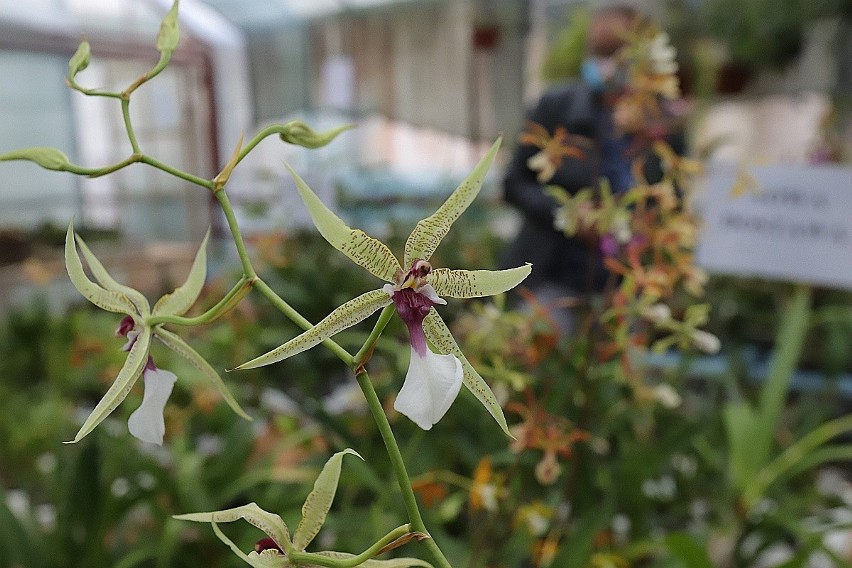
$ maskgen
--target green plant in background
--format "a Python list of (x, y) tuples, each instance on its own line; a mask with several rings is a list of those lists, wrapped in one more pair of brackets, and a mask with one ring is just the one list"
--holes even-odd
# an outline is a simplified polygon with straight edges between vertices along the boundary
[(569, 21), (565, 28), (560, 30), (549, 49), (542, 64), (541, 75), (547, 81), (553, 82), (565, 80), (579, 76), (580, 70), (586, 49), (586, 45), (590, 18), (589, 10), (582, 8), (577, 8), (571, 12)]

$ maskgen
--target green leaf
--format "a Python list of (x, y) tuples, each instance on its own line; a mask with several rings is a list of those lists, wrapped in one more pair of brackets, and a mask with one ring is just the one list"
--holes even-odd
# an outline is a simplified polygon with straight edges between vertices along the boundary
[[(396, 558), (384, 560), (370, 559), (358, 565), (359, 568), (407, 568), (416, 567), (433, 568), (431, 564), (423, 560), (412, 558)], [(329, 551), (322, 551), (315, 554), (341, 560), (353, 558), (355, 555), (348, 553)], [(314, 565), (305, 565), (308, 566), (316, 566)]]
[(358, 453), (351, 449), (346, 449), (333, 455), (326, 463), (316, 480), (313, 489), (306, 499), (302, 509), (302, 518), (293, 536), (293, 545), (296, 550), (304, 551), (308, 544), (312, 541), (323, 525), (335, 495), (341, 471), (343, 457), (348, 454), (354, 455), (362, 459)]
[(332, 129), (321, 133), (314, 130), (304, 122), (299, 120), (294, 120), (283, 125), (283, 129), (280, 135), (281, 141), (311, 149), (316, 149), (324, 146), (328, 144), (341, 133), (354, 127), (354, 125), (346, 125)]
[(362, 321), (378, 310), (390, 304), (392, 300), (389, 294), (383, 290), (375, 290), (361, 295), (335, 309), (332, 313), (308, 330), (265, 354), (238, 366), (236, 370), (250, 369), (271, 364), (292, 356), (311, 348), (334, 335)]
[(128, 286), (123, 285), (114, 280), (79, 235), (75, 235), (76, 242), (80, 248), (93, 275), (98, 283), (107, 290), (117, 292), (127, 297), (136, 307), (139, 314), (144, 316), (150, 312), (150, 308), (147, 299), (138, 291)]
[(392, 252), (381, 242), (369, 236), (360, 230), (350, 228), (326, 206), (288, 164), (287, 167), (296, 183), (297, 189), (310, 214), (315, 225), (323, 237), (333, 246), (359, 265), (366, 269), (374, 275), (388, 282), (393, 282), (402, 269)]
[(709, 558), (706, 549), (702, 546), (691, 536), (685, 533), (671, 533), (665, 537), (664, 542), (670, 554), (682, 562), (686, 568), (713, 568), (713, 564)]
[(287, 527), (283, 520), (276, 514), (268, 512), (260, 508), (256, 503), (252, 502), (247, 505), (219, 511), (183, 514), (174, 516), (175, 519), (197, 522), (213, 522), (215, 531), (215, 523), (231, 522), (243, 519), (262, 531), (268, 536), (273, 539), (280, 548), (285, 551), (292, 549), (292, 545)]
[(158, 300), (153, 309), (153, 315), (167, 314), (174, 315), (182, 315), (195, 303), (203, 287), (206, 276), (206, 248), (210, 233), (209, 228), (195, 256), (195, 257), (186, 281), (179, 287), (171, 293), (165, 295)]
[(721, 411), (727, 437), (728, 446), (729, 472), (733, 484), (736, 488), (741, 490), (765, 463), (768, 457), (756, 453), (752, 445), (757, 415), (746, 401), (728, 403)]
[(485, 381), (472, 366), (461, 351), (448, 328), (438, 313), (433, 308), (424, 320), (423, 327), (426, 337), (438, 350), (442, 354), (453, 354), (461, 360), (463, 371), (463, 383), (485, 407), (505, 433), (511, 437), (503, 412), (492, 391)]
[(209, 380), (214, 384), (226, 402), (236, 414), (247, 420), (253, 420), (241, 407), (229, 390), (215, 369), (196, 351), (179, 336), (161, 327), (157, 327), (154, 333), (157, 338), (161, 341), (170, 349), (187, 360)]
[(71, 281), (75, 288), (86, 298), (98, 307), (111, 312), (133, 315), (138, 313), (135, 305), (127, 296), (114, 290), (107, 290), (91, 281), (86, 275), (75, 245), (75, 238), (73, 230), (73, 225), (69, 224), (65, 244), (65, 265)]
[(511, 269), (495, 271), (489, 270), (478, 270), (474, 271), (441, 269), (435, 269), (429, 274), (427, 282), (432, 285), (439, 296), (445, 296), (455, 298), (469, 298), (495, 295), (508, 291), (522, 282), (530, 273), (532, 269), (531, 263), (526, 265)]
[(87, 68), (91, 59), (91, 50), (89, 42), (84, 38), (69, 61), (68, 68), (69, 66), (68, 79), (72, 82), (76, 75)]
[(455, 221), (468, 207), (479, 193), (486, 174), (499, 149), (502, 138), (498, 138), (470, 175), (461, 183), (433, 215), (418, 222), (408, 239), (405, 246), (404, 265), (409, 268), (414, 261), (421, 259), (428, 261)]
[(0, 155), (0, 161), (9, 161), (20, 160), (31, 161), (48, 170), (61, 171), (65, 171), (70, 164), (70, 161), (64, 153), (57, 149), (49, 147), (31, 147), (10, 152)]
[(76, 443), (86, 436), (110, 414), (125, 399), (144, 369), (148, 356), (152, 329), (145, 327), (134, 343), (123, 366), (114, 382), (86, 420), (73, 440), (65, 443)]
[(158, 51), (166, 57), (169, 57), (175, 50), (179, 42), (180, 32), (178, 18), (178, 10), (179, 0), (175, 0), (172, 6), (165, 16), (161, 23), (156, 42), (156, 47)]

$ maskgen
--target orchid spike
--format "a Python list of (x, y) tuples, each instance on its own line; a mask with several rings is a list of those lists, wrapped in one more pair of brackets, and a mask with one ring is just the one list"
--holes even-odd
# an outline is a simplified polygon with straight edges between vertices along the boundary
[(428, 261), (453, 224), (472, 202), (479, 192), (488, 169), (497, 153), (502, 140), (498, 139), (470, 174), (432, 215), (418, 222), (406, 242), (402, 266), (386, 245), (360, 230), (350, 228), (326, 206), (297, 174), (290, 168), (298, 191), (319, 231), (327, 241), (357, 264), (387, 283), (381, 289), (366, 293), (340, 306), (315, 326), (273, 350), (241, 365), (236, 369), (249, 369), (277, 362), (315, 346), (329, 337), (362, 321), (380, 309), (392, 304), (408, 328), (411, 340), (411, 360), (408, 372), (394, 407), (427, 431), (446, 413), (463, 384), (477, 397), (506, 433), (510, 435), (503, 412), (489, 386), (467, 361), (434, 306), (447, 303), (442, 297), (469, 298), (499, 294), (514, 288), (530, 274), (531, 264), (500, 271), (433, 269)]
[[(242, 417), (250, 419), (227, 389), (216, 371), (191, 347), (179, 337), (159, 324), (151, 326), (146, 322), (153, 315), (182, 315), (195, 303), (202, 289), (206, 273), (206, 246), (209, 234), (205, 236), (193, 262), (186, 282), (171, 293), (164, 296), (151, 308), (146, 298), (139, 291), (115, 281), (81, 238), (74, 233), (73, 225), (69, 225), (65, 245), (65, 258), (66, 268), (73, 285), (84, 297), (97, 306), (108, 311), (125, 314), (115, 334), (127, 340), (121, 350), (128, 351), (128, 356), (115, 381), (87, 418), (71, 443), (78, 442), (98, 426), (127, 396), (138, 379), (144, 377), (145, 389), (141, 406), (131, 415), (128, 425), (130, 433), (142, 441), (162, 444), (164, 431), (163, 410), (176, 379), (173, 373), (157, 368), (149, 354), (153, 336), (160, 340), (169, 348), (190, 362), (209, 380), (213, 382), (231, 408)], [(78, 246), (84, 257), (94, 280), (89, 280), (78, 252)]]
[[(346, 449), (333, 455), (324, 466), (302, 508), (302, 517), (292, 538), (286, 525), (279, 515), (265, 511), (254, 503), (230, 509), (210, 512), (176, 515), (175, 519), (198, 522), (210, 522), (218, 538), (246, 563), (256, 568), (281, 568), (294, 566), (295, 558), (291, 563), (291, 557), (299, 557), (298, 565), (315, 566), (311, 561), (311, 557), (319, 561), (325, 558), (340, 559), (355, 558), (351, 554), (329, 551), (306, 553), (306, 548), (322, 528), (334, 498), (341, 473), (343, 459), (347, 454), (362, 457), (352, 449)], [(257, 542), (253, 551), (246, 554), (221, 531), (217, 524), (237, 521), (244, 520), (260, 529), (267, 536)], [(356, 565), (368, 568), (400, 568), (417, 567), (432, 568), (430, 564), (422, 560), (410, 558), (397, 558), (390, 560), (377, 560), (371, 557), (369, 552), (358, 556), (366, 557)], [(408, 532), (405, 524), (393, 533), (403, 533), (399, 538), (422, 534)]]

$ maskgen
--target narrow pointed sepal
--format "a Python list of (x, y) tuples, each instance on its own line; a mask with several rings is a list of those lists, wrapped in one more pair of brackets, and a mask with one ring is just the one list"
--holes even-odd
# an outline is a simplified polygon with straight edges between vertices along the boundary
[(343, 457), (348, 454), (354, 455), (363, 460), (361, 456), (355, 451), (348, 448), (340, 452), (335, 453), (326, 463), (316, 480), (313, 488), (302, 507), (302, 518), (293, 536), (293, 546), (296, 550), (303, 551), (310, 544), (325, 522), (336, 492), (342, 467)]
[(196, 351), (179, 336), (159, 326), (154, 335), (170, 349), (187, 360), (209, 381), (215, 386), (231, 409), (241, 417), (247, 420), (253, 419), (244, 411), (230, 391), (216, 370)]
[(529, 275), (532, 269), (531, 263), (523, 266), (505, 270), (478, 270), (474, 271), (442, 269), (435, 269), (428, 275), (428, 281), (439, 296), (458, 298), (470, 298), (496, 295), (507, 291), (517, 286)]
[(249, 369), (267, 365), (280, 361), (309, 349), (336, 334), (362, 321), (378, 310), (392, 303), (390, 295), (385, 291), (380, 289), (365, 293), (342, 305), (313, 327), (275, 349), (252, 360), (238, 366), (235, 370)]
[(195, 303), (203, 287), (206, 277), (206, 248), (210, 233), (209, 228), (194, 258), (188, 277), (185, 282), (171, 293), (163, 296), (158, 300), (153, 309), (153, 315), (165, 314), (176, 315), (182, 315)]
[(461, 361), (463, 372), (463, 383), (485, 407), (505, 433), (511, 437), (503, 412), (493, 392), (485, 381), (472, 366), (461, 351), (445, 323), (437, 312), (433, 308), (423, 321), (423, 329), (428, 340), (440, 353), (452, 353)]
[(502, 138), (498, 138), (487, 153), (477, 165), (469, 176), (463, 181), (437, 210), (434, 214), (418, 222), (406, 242), (403, 265), (408, 267), (416, 260), (420, 259), (428, 261), (455, 221), (469, 206), (478, 194), (481, 188), (487, 172), (499, 149)]
[(287, 526), (279, 515), (265, 511), (255, 503), (238, 507), (219, 511), (175, 515), (174, 519), (199, 522), (222, 523), (236, 521), (242, 519), (258, 528), (271, 538), (284, 552), (293, 548)]
[(142, 293), (128, 286), (119, 283), (111, 277), (111, 276), (79, 235), (74, 235), (77, 244), (82, 252), (91, 272), (98, 284), (108, 291), (116, 292), (125, 296), (135, 305), (139, 314), (144, 315), (150, 313), (150, 307), (148, 301)]
[(164, 409), (173, 389), (174, 384), (177, 378), (175, 374), (163, 369), (152, 369), (148, 368), (143, 371), (144, 391), (142, 404), (130, 415), (128, 422), (128, 429), (131, 435), (144, 442), (162, 445), (165, 432)]
[(463, 370), (461, 362), (454, 354), (436, 354), (427, 348), (422, 356), (412, 347), (409, 368), (402, 387), (394, 404), (394, 409), (409, 418), (422, 429), (429, 430), (444, 416), (457, 396), (463, 382)]
[(137, 313), (137, 306), (124, 294), (114, 290), (108, 290), (90, 280), (85, 272), (75, 244), (74, 226), (69, 224), (65, 245), (65, 265), (70, 279), (77, 291), (93, 304), (107, 311), (131, 315)]
[(374, 275), (388, 282), (393, 282), (396, 276), (401, 270), (398, 261), (391, 251), (380, 241), (369, 236), (361, 230), (350, 228), (322, 202), (288, 164), (288, 169), (296, 184), (297, 190), (306, 206), (315, 225), (324, 238), (334, 247)]
[(126, 398), (136, 381), (140, 377), (147, 362), (151, 338), (151, 328), (144, 328), (137, 338), (130, 350), (127, 358), (115, 381), (88, 417), (73, 440), (65, 443), (76, 443), (86, 436), (108, 416)]

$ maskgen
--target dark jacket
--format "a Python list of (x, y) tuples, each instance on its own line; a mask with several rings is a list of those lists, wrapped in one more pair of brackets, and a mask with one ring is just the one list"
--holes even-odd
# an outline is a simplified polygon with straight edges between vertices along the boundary
[[(606, 277), (596, 244), (576, 238), (569, 238), (553, 227), (556, 201), (545, 193), (534, 172), (527, 167), (527, 160), (540, 150), (533, 145), (520, 145), (516, 149), (504, 179), (504, 199), (523, 214), (523, 222), (520, 232), (505, 254), (502, 263), (506, 267), (517, 266), (530, 261), (533, 265), (533, 272), (524, 284), (531, 288), (546, 282), (555, 283), (576, 292), (585, 292), (600, 289)], [(583, 188), (595, 186), (600, 170), (600, 151), (598, 142), (602, 134), (603, 122), (611, 116), (603, 107), (600, 95), (591, 91), (584, 83), (576, 82), (557, 87), (545, 93), (526, 119), (545, 127), (552, 135), (557, 126), (563, 126), (570, 134), (587, 137), (593, 141), (592, 147), (586, 150), (586, 158), (582, 160), (566, 157), (549, 184), (560, 186), (572, 194)]]

